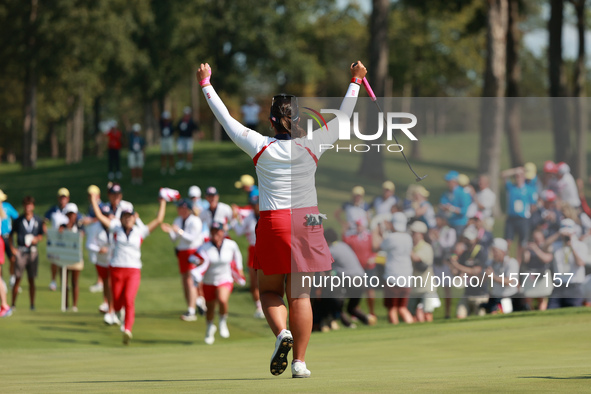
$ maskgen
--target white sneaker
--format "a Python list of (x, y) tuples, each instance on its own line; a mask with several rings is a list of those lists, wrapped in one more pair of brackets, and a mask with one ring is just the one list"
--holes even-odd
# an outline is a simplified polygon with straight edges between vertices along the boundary
[(72, 307), (72, 312), (77, 313), (78, 312), (78, 308), (75, 306)]
[(115, 312), (117, 316), (117, 317), (120, 322), (122, 329), (124, 329), (125, 315), (125, 310), (123, 307), (119, 312)]
[(185, 164), (185, 169), (190, 170), (192, 169), (192, 163), (188, 162), (186, 163)]
[(291, 365), (292, 373), (292, 378), (308, 378), (311, 376), (311, 372), (306, 368), (306, 366), (305, 362), (295, 361), (297, 362), (292, 362), (292, 367)]
[(174, 167), (170, 167), (169, 169), (169, 173), (170, 175), (174, 175), (175, 173), (176, 172)]
[(220, 336), (223, 338), (228, 338), (230, 337), (230, 333), (228, 328), (227, 323), (225, 320), (220, 320), (219, 324), (220, 330)]
[(116, 174), (116, 178), (118, 179), (122, 179), (122, 174), (119, 170)]
[(177, 162), (176, 165), (176, 169), (180, 170), (181, 169), (182, 169), (184, 165), (184, 161), (182, 160), (181, 160)]
[(197, 316), (195, 314), (191, 314), (188, 312), (186, 312), (180, 316), (180, 319), (184, 321), (192, 322), (197, 320)]
[(121, 325), (121, 323), (116, 314), (113, 312), (114, 313), (110, 313), (113, 323), (113, 325)]
[(196, 305), (198, 313), (202, 316), (207, 312), (207, 308), (206, 303), (204, 297), (200, 296), (196, 298)]
[(287, 357), (289, 352), (293, 346), (293, 338), (291, 332), (288, 330), (284, 330), (279, 336), (276, 340), (275, 349), (272, 355), (270, 363), (270, 370), (271, 374), (277, 376), (283, 373), (287, 367)]
[(114, 320), (113, 318), (115, 315), (111, 313), (106, 313), (105, 312), (103, 321), (104, 319), (105, 324), (109, 325), (113, 325), (114, 324)]
[(261, 319), (265, 319), (265, 316), (263, 310), (259, 308), (258, 310), (257, 308), (254, 314), (254, 318)]
[(55, 281), (51, 281), (49, 285), (49, 289), (52, 291), (56, 291), (57, 289), (57, 285)]
[(103, 291), (103, 284), (101, 283), (97, 283), (89, 287), (89, 291), (92, 293), (98, 293)]
[(12, 290), (15, 284), (16, 280), (16, 279), (15, 275), (11, 275), (10, 277), (9, 284), (11, 290)]
[(106, 314), (109, 310), (109, 305), (105, 302), (103, 302), (98, 308), (101, 313), (105, 313)]
[(108, 179), (110, 180), (114, 180), (114, 174), (113, 172), (109, 172), (108, 175)]
[(206, 335), (204, 340), (206, 344), (211, 345), (214, 343), (215, 339), (215, 337), (214, 336), (217, 330), (217, 327), (213, 324), (208, 324), (206, 332)]
[(129, 330), (125, 330), (123, 334), (123, 344), (128, 345), (132, 338), (133, 337), (131, 331)]

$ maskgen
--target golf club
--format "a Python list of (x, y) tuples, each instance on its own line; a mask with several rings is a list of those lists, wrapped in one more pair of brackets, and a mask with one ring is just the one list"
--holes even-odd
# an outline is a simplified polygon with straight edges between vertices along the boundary
[[(387, 122), (386, 118), (377, 100), (377, 98), (372, 89), (369, 83), (365, 77), (364, 77), (362, 81), (365, 88), (372, 101), (375, 103), (379, 111), (383, 115), (385, 124)], [(427, 175), (421, 177), (415, 172), (405, 154), (403, 150), (401, 150), (402, 155), (411, 171), (416, 177), (416, 181), (419, 182), (426, 178)], [(392, 135), (395, 141), (399, 145), (400, 145), (396, 138), (396, 137), (393, 133)], [(353, 67), (354, 67), (358, 64), (354, 62)]]

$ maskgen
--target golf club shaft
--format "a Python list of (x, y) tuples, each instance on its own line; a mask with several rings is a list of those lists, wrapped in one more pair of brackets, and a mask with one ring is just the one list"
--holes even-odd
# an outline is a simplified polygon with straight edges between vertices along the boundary
[[(371, 99), (376, 105), (380, 113), (382, 113), (383, 119), (386, 124), (387, 120), (377, 100), (377, 98), (372, 89), (369, 83), (365, 77), (363, 79), (363, 84), (367, 92)], [(421, 177), (415, 172), (405, 154), (403, 148), (401, 151), (402, 155), (411, 171), (415, 175), (417, 183), (427, 177), (427, 175)], [(396, 143), (401, 146), (397, 140), (396, 136), (393, 133), (392, 135)], [(358, 64), (356, 63), (353, 65), (355, 66)]]

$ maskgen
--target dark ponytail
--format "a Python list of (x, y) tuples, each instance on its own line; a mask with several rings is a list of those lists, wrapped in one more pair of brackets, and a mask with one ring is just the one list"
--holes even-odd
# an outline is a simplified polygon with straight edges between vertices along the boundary
[(289, 133), (294, 138), (299, 138), (305, 134), (304, 130), (299, 125), (299, 109), (296, 96), (285, 94), (279, 94), (281, 95), (274, 96), (270, 112), (270, 119), (278, 133)]

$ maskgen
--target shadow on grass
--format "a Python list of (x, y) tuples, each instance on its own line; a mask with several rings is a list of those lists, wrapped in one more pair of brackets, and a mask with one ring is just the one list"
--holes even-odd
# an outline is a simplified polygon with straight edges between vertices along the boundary
[(133, 340), (134, 343), (138, 343), (150, 345), (160, 344), (161, 345), (192, 345), (196, 343), (191, 341), (173, 340), (150, 340), (140, 339), (138, 340)]
[(580, 380), (591, 379), (591, 373), (590, 375), (574, 376), (563, 377), (549, 376), (530, 376), (518, 377), (521, 379), (537, 379), (558, 380)]
[(99, 381), (87, 381), (67, 382), (73, 384), (99, 384), (112, 383), (116, 384), (121, 383), (150, 383), (173, 382), (194, 382), (217, 381), (254, 381), (271, 380), (275, 378), (222, 378), (218, 379), (212, 378), (204, 378), (202, 379), (161, 379), (127, 380)]

